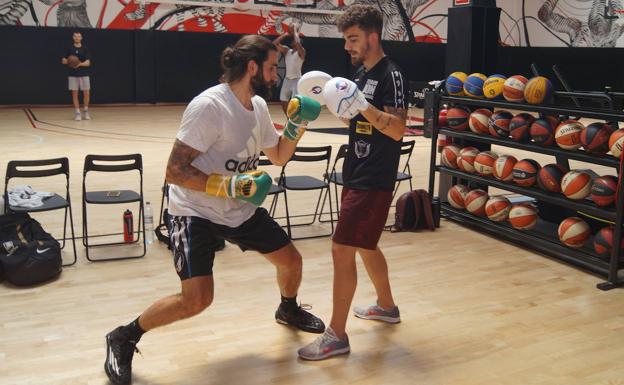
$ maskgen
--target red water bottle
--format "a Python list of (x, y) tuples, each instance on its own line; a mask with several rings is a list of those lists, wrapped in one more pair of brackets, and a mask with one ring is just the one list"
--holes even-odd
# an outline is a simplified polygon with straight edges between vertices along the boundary
[(129, 243), (133, 242), (134, 241), (133, 236), (133, 216), (132, 212), (128, 209), (124, 212), (123, 217), (123, 232), (124, 242)]

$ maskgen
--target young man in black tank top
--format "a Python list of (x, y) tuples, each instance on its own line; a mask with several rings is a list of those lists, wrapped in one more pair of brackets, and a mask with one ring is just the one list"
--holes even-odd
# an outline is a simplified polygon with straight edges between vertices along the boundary
[(344, 187), (342, 194), (339, 221), (333, 238), (332, 253), (334, 266), (333, 311), (330, 327), (313, 343), (299, 350), (299, 356), (304, 359), (319, 360), (350, 352), (348, 337), (345, 331), (347, 318), (356, 287), (357, 275), (355, 257), (356, 251), (360, 254), (376, 290), (377, 300), (373, 305), (354, 308), (354, 315), (360, 318), (396, 323), (400, 322), (399, 311), (392, 296), (385, 257), (377, 244), (383, 230), (392, 198), (407, 113), (406, 96), (406, 80), (400, 68), (385, 55), (381, 46), (382, 16), (376, 7), (356, 5), (351, 7), (338, 19), (338, 26), (345, 38), (345, 50), (350, 54), (353, 65), (361, 65), (355, 74), (354, 81), (360, 93), (359, 113), (349, 121), (349, 147), (343, 168)]

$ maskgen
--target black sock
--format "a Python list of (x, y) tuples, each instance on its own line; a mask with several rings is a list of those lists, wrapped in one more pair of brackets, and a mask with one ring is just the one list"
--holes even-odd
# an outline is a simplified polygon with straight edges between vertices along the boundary
[(133, 321), (122, 328), (123, 332), (126, 337), (130, 340), (138, 343), (143, 334), (147, 331), (143, 330), (139, 324), (139, 316)]
[(288, 298), (288, 297), (281, 296), (281, 305), (285, 310), (290, 311), (296, 310), (298, 307), (297, 301), (297, 297)]

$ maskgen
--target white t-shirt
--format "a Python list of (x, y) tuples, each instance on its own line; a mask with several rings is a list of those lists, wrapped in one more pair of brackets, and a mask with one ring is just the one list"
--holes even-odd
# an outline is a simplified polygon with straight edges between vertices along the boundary
[(302, 76), (301, 69), (302, 71), (303, 59), (299, 55), (297, 51), (293, 49), (289, 49), (285, 56), (286, 72), (286, 78), (291, 79), (296, 79)]
[[(272, 122), (266, 102), (259, 96), (252, 97), (253, 111), (246, 110), (226, 82), (206, 90), (194, 98), (187, 107), (183, 115), (180, 129), (176, 137), (185, 144), (201, 152), (192, 162), (192, 166), (207, 174), (215, 173), (223, 175), (232, 175), (257, 169), (261, 149), (274, 147), (278, 144), (279, 136)], [(169, 213), (178, 216), (195, 216), (207, 219), (215, 223), (235, 227), (239, 226), (254, 214), (257, 207), (250, 203), (238, 200), (211, 196), (203, 192), (191, 190), (177, 185), (171, 185), (169, 193)]]

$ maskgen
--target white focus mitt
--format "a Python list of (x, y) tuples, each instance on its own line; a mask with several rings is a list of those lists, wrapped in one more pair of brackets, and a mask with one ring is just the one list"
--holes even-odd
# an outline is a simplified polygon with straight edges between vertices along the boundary
[(318, 104), (324, 105), (325, 101), (323, 97), (323, 88), (327, 81), (328, 81), (333, 77), (325, 72), (319, 71), (311, 71), (304, 74), (299, 80), (297, 86), (297, 94), (305, 96), (315, 100), (320, 103)]
[(356, 116), (362, 111), (368, 109), (369, 105), (364, 95), (353, 81), (340, 77), (335, 77), (328, 81), (325, 85), (323, 90), (323, 94), (328, 110), (335, 116), (340, 119), (344, 119), (349, 120)]

